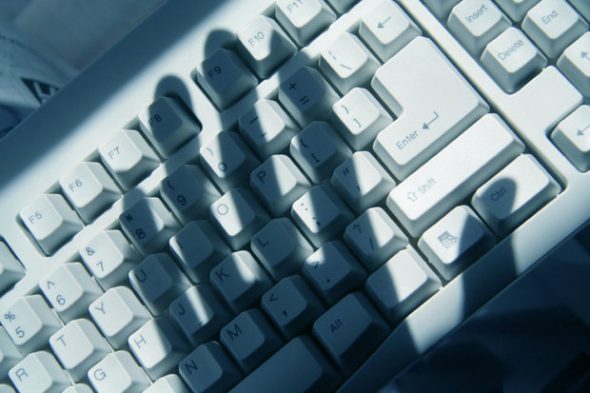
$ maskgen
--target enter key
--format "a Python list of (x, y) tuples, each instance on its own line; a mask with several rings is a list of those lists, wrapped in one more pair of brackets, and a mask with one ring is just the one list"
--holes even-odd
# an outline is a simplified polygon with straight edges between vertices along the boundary
[(459, 134), (489, 110), (488, 106), (469, 84), (464, 79), (438, 48), (428, 38), (418, 37), (377, 70), (371, 85), (383, 101), (398, 118), (378, 135), (373, 146), (375, 152), (398, 179), (403, 179), (433, 156)]

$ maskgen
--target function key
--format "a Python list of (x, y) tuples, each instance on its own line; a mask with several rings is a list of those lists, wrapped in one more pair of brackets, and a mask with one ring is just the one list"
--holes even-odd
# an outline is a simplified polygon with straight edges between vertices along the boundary
[(522, 28), (543, 51), (549, 58), (555, 58), (559, 56), (563, 50), (580, 36), (588, 31), (589, 26), (565, 0), (543, 0), (531, 9), (524, 20)]
[(108, 207), (120, 197), (119, 189), (101, 164), (94, 162), (81, 162), (66, 175), (59, 180), (62, 191), (80, 215), (85, 222), (90, 222), (101, 212)]
[(419, 28), (412, 22), (399, 6), (390, 0), (382, 0), (378, 5), (366, 14), (361, 17), (359, 29), (359, 35), (370, 47), (381, 61), (386, 61), (421, 33)]
[(294, 40), (301, 46), (306, 44), (323, 30), (336, 20), (336, 15), (320, 0), (277, 0), (276, 5), (275, 14), (278, 21)]
[(508, 19), (491, 0), (465, 0), (454, 7), (449, 18), (448, 25), (455, 35), (472, 55), (478, 56), (486, 45), (503, 31), (512, 25)]
[(512, 27), (506, 30), (490, 43), (485, 49), (481, 58), (481, 61), (485, 67), (492, 75), (496, 81), (506, 92), (511, 93), (515, 92), (527, 82), (530, 78), (538, 73), (547, 64), (547, 60), (521, 31)]
[(196, 135), (200, 128), (179, 103), (172, 97), (159, 97), (144, 111), (138, 116), (139, 124), (142, 130), (146, 136), (163, 157), (167, 157), (180, 147), (184, 143)]
[(295, 46), (280, 29), (274, 20), (262, 15), (257, 15), (246, 27), (239, 31), (237, 35), (238, 43), (238, 49), (252, 68), (260, 78), (266, 77), (273, 71), (283, 62), (295, 54), (297, 50)]
[(20, 217), (25, 226), (44, 252), (48, 255), (53, 253), (62, 245), (83, 228), (83, 225), (80, 219), (70, 207), (62, 196), (58, 194), (43, 194), (36, 199), (33, 203), (21, 210)]
[(197, 79), (199, 84), (218, 108), (223, 109), (231, 105), (239, 98), (257, 85), (257, 80), (251, 73), (236, 54), (229, 50), (220, 48), (202, 62), (198, 68)]
[(102, 161), (113, 176), (124, 189), (127, 190), (133, 187), (141, 180), (151, 173), (160, 163), (158, 158), (152, 149), (137, 130), (121, 130), (108, 142), (97, 149)]

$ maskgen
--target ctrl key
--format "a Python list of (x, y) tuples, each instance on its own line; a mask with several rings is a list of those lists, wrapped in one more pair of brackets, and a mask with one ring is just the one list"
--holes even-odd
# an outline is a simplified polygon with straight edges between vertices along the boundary
[(88, 378), (95, 390), (99, 393), (139, 393), (146, 389), (151, 383), (143, 371), (128, 352), (124, 351), (117, 351), (106, 356), (87, 372)]

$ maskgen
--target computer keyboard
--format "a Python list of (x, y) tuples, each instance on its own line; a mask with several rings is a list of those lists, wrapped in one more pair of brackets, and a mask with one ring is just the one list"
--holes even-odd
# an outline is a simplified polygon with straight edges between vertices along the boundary
[(405, 368), (589, 220), (590, 116), (590, 6), (586, 0), (325, 0), (274, 0), (207, 2), (172, 0), (0, 143), (0, 392), (122, 393), (374, 391)]

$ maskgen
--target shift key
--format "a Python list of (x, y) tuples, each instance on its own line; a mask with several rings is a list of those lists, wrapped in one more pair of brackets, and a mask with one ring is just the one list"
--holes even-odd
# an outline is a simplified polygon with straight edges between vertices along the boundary
[(489, 114), (484, 116), (430, 160), (391, 191), (387, 198), (386, 205), (412, 236), (418, 236), (428, 227), (465, 198), (484, 182), (500, 170), (524, 150), (524, 145), (498, 116)]
[(488, 107), (477, 93), (429, 39), (419, 36), (377, 70), (373, 79), (371, 85), (383, 101), (398, 118), (393, 123), (378, 134), (373, 146), (374, 150), (396, 178), (401, 179), (406, 177), (435, 154), (443, 147), (488, 111)]

